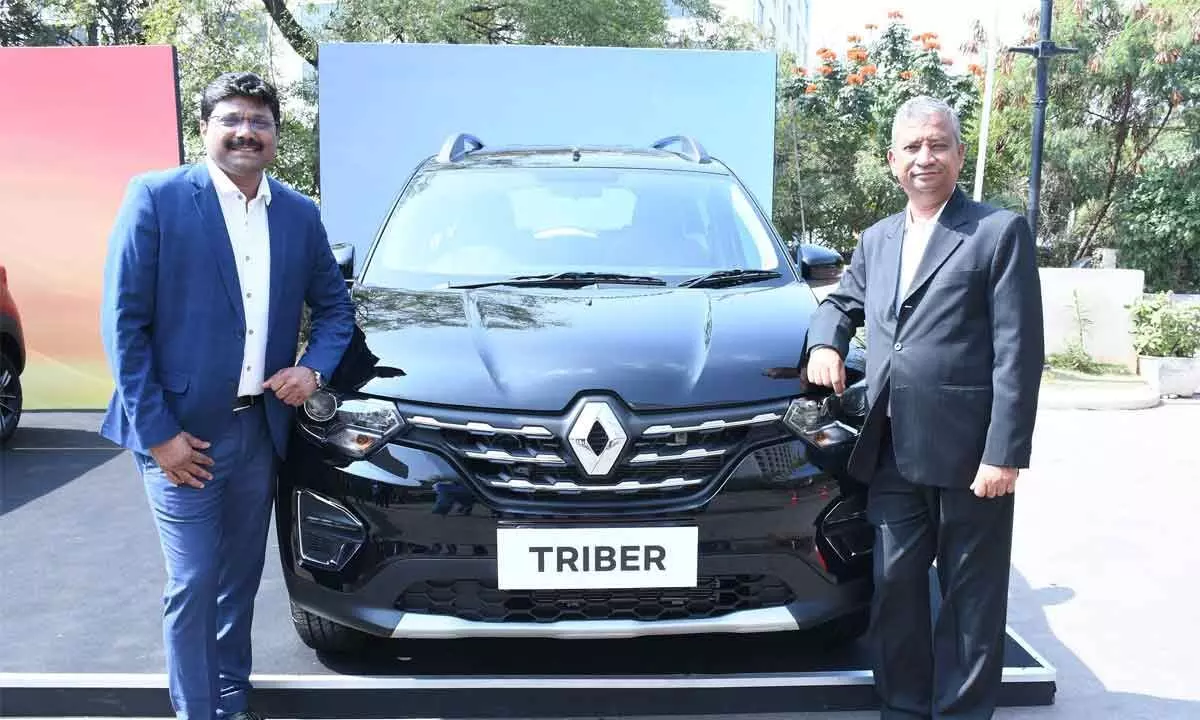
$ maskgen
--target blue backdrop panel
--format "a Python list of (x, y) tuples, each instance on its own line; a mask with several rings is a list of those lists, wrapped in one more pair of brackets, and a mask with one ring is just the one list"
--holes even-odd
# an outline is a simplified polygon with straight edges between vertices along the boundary
[(768, 214), (772, 200), (776, 61), (774, 53), (531, 46), (380, 44), (326, 44), (320, 48), (320, 138), (322, 211), (331, 241), (353, 244), (358, 267), (402, 183), (421, 160), (436, 153), (447, 136), (460, 131), (475, 134), (487, 145), (616, 144), (647, 146), (663, 136), (690, 134), (740, 176)]

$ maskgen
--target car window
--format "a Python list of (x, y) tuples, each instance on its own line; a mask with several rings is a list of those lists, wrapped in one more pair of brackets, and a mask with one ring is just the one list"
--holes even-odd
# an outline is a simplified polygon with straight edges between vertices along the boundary
[(724, 268), (777, 269), (785, 260), (750, 199), (733, 178), (710, 173), (658, 170), (559, 167), (499, 168), (472, 167), (429, 172), (416, 178), (390, 215), (363, 278), (364, 283), (426, 287), (531, 274), (578, 271), (648, 274), (669, 279), (681, 279)]

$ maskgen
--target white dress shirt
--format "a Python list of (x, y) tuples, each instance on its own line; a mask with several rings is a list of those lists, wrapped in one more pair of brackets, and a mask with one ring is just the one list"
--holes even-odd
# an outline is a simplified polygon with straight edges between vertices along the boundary
[(934, 217), (925, 221), (918, 221), (913, 218), (911, 206), (906, 206), (905, 217), (905, 230), (901, 253), (900, 274), (896, 304), (906, 295), (914, 279), (918, 267), (924, 254), (933, 231), (945, 207), (945, 201), (938, 210)]
[(238, 395), (258, 395), (264, 392), (262, 385), (265, 380), (265, 357), (267, 340), (270, 286), (270, 247), (267, 208), (271, 200), (270, 188), (264, 173), (255, 198), (249, 201), (228, 176), (209, 158), (206, 162), (217, 193), (234, 255), (246, 321), (246, 331)]

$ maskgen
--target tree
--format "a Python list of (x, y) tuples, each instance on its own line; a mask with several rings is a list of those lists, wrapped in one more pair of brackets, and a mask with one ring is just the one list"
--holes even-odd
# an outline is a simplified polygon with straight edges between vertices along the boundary
[(40, 7), (26, 0), (0, 0), (0, 46), (47, 45), (54, 44), (57, 36), (53, 29), (42, 22), (40, 18)]
[[(937, 34), (928, 32), (910, 36), (898, 13), (892, 13), (892, 23), (868, 43), (857, 33), (847, 38), (848, 48), (842, 56), (829, 48), (818, 49), (819, 65), (812, 70), (784, 65), (781, 81), (776, 148), (775, 223), (785, 238), (801, 236), (805, 242), (819, 241), (844, 252), (851, 250), (861, 232), (873, 223), (903, 207), (904, 197), (885, 162), (894, 114), (902, 103), (918, 95), (929, 95), (945, 100), (957, 113), (966, 135), (971, 131), (979, 98), (978, 67), (965, 74), (951, 74), (949, 60), (941, 57)], [(973, 155), (968, 149), (965, 179), (973, 173)], [(872, 23), (865, 30), (879, 30)]]
[(1157, 165), (1149, 169), (1136, 181), (1131, 190), (1118, 201), (1117, 223), (1121, 264), (1144, 270), (1147, 292), (1167, 291), (1200, 293), (1200, 152), (1181, 162)]
[[(1200, 66), (1200, 11), (1193, 0), (1140, 0), (1132, 4), (1115, 0), (1084, 0), (1056, 4), (1054, 23), (1055, 42), (1079, 49), (1076, 54), (1062, 56), (1052, 61), (1044, 155), (1040, 239), (1057, 265), (1088, 256), (1097, 246), (1119, 244), (1117, 202), (1131, 190), (1148, 163), (1156, 162), (1173, 135), (1196, 130), (1197, 71)], [(1019, 194), (1026, 182), (1034, 69), (1032, 58), (1007, 58), (998, 71), (991, 147), (988, 173), (998, 172), (989, 189), (1011, 198)], [(1037, 14), (1029, 16), (1030, 34), (1025, 41), (1034, 41)]]

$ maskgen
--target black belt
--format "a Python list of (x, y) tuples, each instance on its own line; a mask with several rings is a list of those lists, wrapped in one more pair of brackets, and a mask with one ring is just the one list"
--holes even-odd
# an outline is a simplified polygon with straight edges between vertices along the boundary
[(240, 396), (234, 399), (233, 410), (236, 413), (248, 409), (261, 402), (264, 396), (261, 394), (256, 395)]

